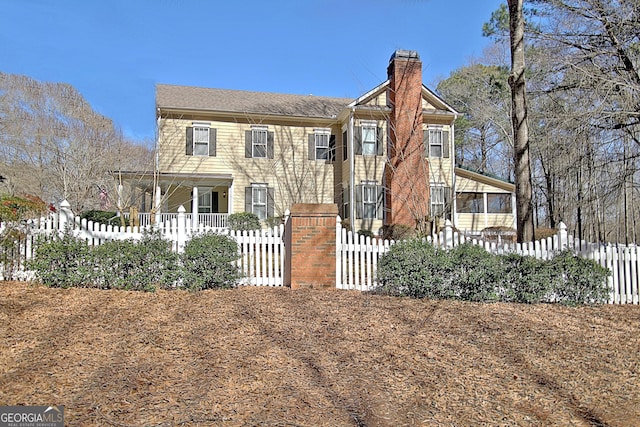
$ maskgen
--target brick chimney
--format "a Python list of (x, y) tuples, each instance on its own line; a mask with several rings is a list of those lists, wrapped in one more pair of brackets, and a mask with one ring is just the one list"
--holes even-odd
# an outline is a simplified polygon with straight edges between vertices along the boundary
[(415, 227), (416, 221), (426, 218), (429, 213), (429, 165), (425, 155), (422, 126), (423, 121), (422, 106), (422, 64), (416, 51), (398, 50), (391, 56), (388, 68), (389, 88), (388, 96), (392, 110), (389, 122), (389, 161), (385, 169), (385, 177), (387, 190), (386, 205), (388, 209), (385, 224), (402, 224)]

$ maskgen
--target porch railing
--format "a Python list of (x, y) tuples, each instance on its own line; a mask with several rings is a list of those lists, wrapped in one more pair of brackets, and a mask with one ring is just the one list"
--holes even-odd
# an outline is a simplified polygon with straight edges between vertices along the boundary
[[(225, 213), (198, 213), (198, 225), (215, 228), (227, 228), (227, 219), (229, 214)], [(151, 213), (138, 213), (139, 226), (144, 227), (151, 224)], [(173, 219), (178, 219), (178, 213), (160, 213), (160, 220), (162, 223), (169, 222)], [(188, 222), (191, 222), (193, 215), (186, 212), (185, 216)], [(129, 219), (129, 212), (124, 213), (125, 218)]]

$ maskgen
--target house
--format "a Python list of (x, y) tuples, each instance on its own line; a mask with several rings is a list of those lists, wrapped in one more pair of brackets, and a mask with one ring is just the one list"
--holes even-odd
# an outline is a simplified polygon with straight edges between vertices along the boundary
[(453, 140), (456, 111), (422, 83), (422, 63), (415, 51), (397, 50), (391, 57), (388, 67), (388, 79), (356, 99), (352, 99), (179, 86), (160, 84), (156, 88), (157, 150), (157, 169), (153, 181), (137, 178), (136, 183), (154, 187), (158, 212), (174, 213), (182, 204), (195, 222), (222, 226), (227, 213), (248, 211), (267, 221), (280, 217), (293, 203), (336, 203), (342, 216), (354, 230), (366, 229), (377, 233), (384, 225), (399, 224), (418, 226), (449, 218), (462, 229), (477, 233), (485, 228), (498, 225), (515, 226), (513, 203), (513, 184), (455, 167)]

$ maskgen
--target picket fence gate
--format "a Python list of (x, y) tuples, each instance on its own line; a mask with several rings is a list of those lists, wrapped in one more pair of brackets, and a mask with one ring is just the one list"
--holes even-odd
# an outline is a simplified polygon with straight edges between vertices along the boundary
[[(95, 223), (74, 215), (67, 202), (62, 202), (60, 211), (38, 220), (29, 221), (24, 228), (25, 236), (13, 246), (12, 252), (5, 254), (3, 267), (0, 271), (0, 280), (29, 280), (33, 278), (33, 272), (25, 270), (25, 261), (34, 257), (37, 238), (44, 234), (62, 233), (67, 232), (85, 241), (91, 246), (99, 245), (110, 240), (140, 240), (146, 232), (155, 230), (172, 243), (172, 251), (182, 252), (186, 243), (192, 236), (209, 231), (215, 231), (232, 237), (238, 243), (239, 257), (236, 262), (243, 275), (241, 285), (270, 286), (284, 286), (284, 225), (279, 225), (268, 229), (244, 231), (234, 231), (224, 228), (215, 228), (199, 224), (195, 228), (187, 218), (183, 206), (178, 211), (178, 215), (162, 223), (140, 227), (121, 227)], [(4, 229), (4, 225), (0, 225), (0, 234)]]
[[(640, 304), (640, 248), (635, 245), (605, 244), (588, 243), (568, 235), (566, 225), (561, 223), (557, 234), (548, 238), (523, 244), (498, 241), (489, 241), (466, 236), (462, 233), (455, 231), (450, 221), (446, 221), (442, 231), (425, 239), (438, 248), (448, 249), (466, 243), (482, 246), (487, 251), (496, 254), (516, 254), (550, 260), (556, 253), (565, 249), (570, 249), (580, 256), (594, 261), (612, 272), (607, 281), (610, 292), (609, 302), (615, 304)], [(374, 289), (379, 285), (376, 274), (380, 256), (388, 251), (395, 242), (361, 235), (344, 229), (338, 216), (336, 227), (336, 285), (338, 289), (369, 291)]]

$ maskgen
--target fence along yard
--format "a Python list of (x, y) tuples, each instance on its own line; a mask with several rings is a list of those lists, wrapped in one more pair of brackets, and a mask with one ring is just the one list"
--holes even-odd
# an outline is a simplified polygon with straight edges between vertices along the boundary
[[(484, 247), (487, 251), (498, 254), (515, 253), (549, 260), (559, 250), (571, 249), (581, 256), (594, 261), (613, 272), (608, 279), (610, 294), (609, 302), (613, 304), (640, 304), (640, 252), (638, 246), (629, 245), (589, 243), (569, 236), (565, 225), (561, 224), (557, 234), (548, 238), (524, 244), (517, 244), (469, 238), (453, 230), (451, 224), (447, 223), (442, 231), (428, 238), (437, 248), (450, 248), (469, 242)], [(284, 226), (280, 225), (267, 229), (243, 232), (200, 225), (194, 227), (187, 218), (182, 208), (177, 216), (154, 226), (173, 244), (173, 250), (180, 252), (191, 235), (210, 230), (215, 230), (230, 235), (238, 242), (240, 257), (237, 262), (245, 277), (241, 284), (260, 286), (282, 286), (284, 282), (285, 263)], [(37, 236), (41, 234), (61, 232), (67, 228), (90, 245), (98, 245), (111, 239), (140, 239), (145, 231), (153, 227), (117, 227), (94, 223), (75, 216), (64, 201), (59, 212), (31, 223), (31, 229), (27, 236), (16, 245), (14, 252), (6, 254), (0, 276), (0, 280), (29, 280), (33, 275), (24, 270), (24, 260), (33, 256)], [(336, 288), (366, 291), (374, 289), (377, 285), (376, 275), (378, 260), (395, 242), (360, 236), (342, 227), (339, 217), (336, 227)], [(4, 227), (0, 224), (0, 233)]]

